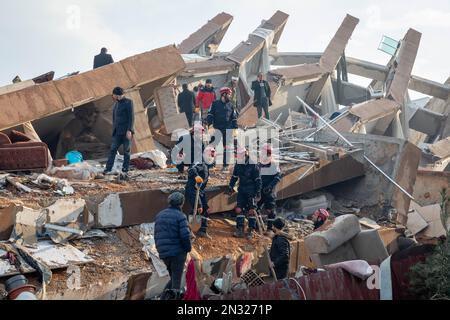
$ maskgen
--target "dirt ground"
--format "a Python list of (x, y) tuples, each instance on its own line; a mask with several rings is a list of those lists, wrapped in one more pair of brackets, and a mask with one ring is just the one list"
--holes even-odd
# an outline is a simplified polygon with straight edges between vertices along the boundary
[[(118, 235), (116, 230), (107, 232), (107, 237), (99, 239), (88, 239), (70, 242), (74, 247), (87, 254), (94, 260), (94, 262), (79, 266), (81, 273), (81, 284), (80, 289), (87, 288), (97, 285), (107, 284), (124, 277), (129, 277), (135, 274), (151, 272), (154, 270), (151, 263), (146, 260), (142, 247), (138, 241), (131, 245), (122, 241)], [(67, 272), (67, 269), (53, 270), (52, 280), (47, 289), (49, 295), (63, 292), (68, 289), (67, 283), (70, 276)], [(36, 278), (34, 279), (35, 285), (39, 285)]]
[(220, 219), (212, 219), (209, 224), (208, 233), (213, 239), (197, 238), (193, 244), (193, 247), (198, 254), (204, 259), (208, 259), (215, 258), (227, 255), (239, 255), (246, 252), (255, 252), (258, 247), (260, 248), (264, 245), (269, 245), (272, 239), (260, 236), (259, 234), (255, 234), (253, 240), (239, 239), (232, 236), (235, 231), (235, 226), (231, 219), (224, 220)]

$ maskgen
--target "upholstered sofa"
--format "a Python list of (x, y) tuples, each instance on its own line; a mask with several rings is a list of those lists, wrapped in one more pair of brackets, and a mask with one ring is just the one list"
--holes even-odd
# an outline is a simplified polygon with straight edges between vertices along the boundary
[(22, 133), (12, 130), (8, 135), (0, 132), (0, 171), (7, 171), (11, 172), (22, 171), (37, 171), (46, 170), (48, 163), (48, 148), (46, 144), (42, 142), (34, 142), (28, 137)]

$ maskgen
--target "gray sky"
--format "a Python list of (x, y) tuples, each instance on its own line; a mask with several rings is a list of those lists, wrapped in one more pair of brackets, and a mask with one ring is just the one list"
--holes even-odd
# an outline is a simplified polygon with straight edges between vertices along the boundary
[[(28, 79), (51, 70), (59, 76), (75, 71), (91, 70), (93, 57), (105, 45), (117, 61), (126, 57), (159, 47), (180, 42), (218, 13), (224, 11), (234, 15), (234, 20), (221, 46), (221, 51), (231, 50), (260, 24), (262, 19), (268, 19), (278, 9), (291, 15), (279, 45), (279, 51), (322, 52), (348, 12), (361, 20), (347, 48), (347, 55), (383, 64), (388, 62), (390, 56), (376, 50), (383, 34), (400, 40), (411, 26), (422, 33), (422, 40), (413, 74), (443, 83), (450, 75), (450, 0), (382, 0), (372, 1), (350, 0), (335, 1), (329, 0), (261, 0), (257, 1), (241, 0), (187, 0), (183, 1), (129, 0), (42, 0), (38, 1), (18, 0), (13, 1), (1, 1), (0, 8), (2, 15), (0, 22), (1, 39), (0, 44), (0, 85), (9, 84), (15, 75), (20, 75), (22, 79)], [(78, 9), (81, 16), (77, 20)]]

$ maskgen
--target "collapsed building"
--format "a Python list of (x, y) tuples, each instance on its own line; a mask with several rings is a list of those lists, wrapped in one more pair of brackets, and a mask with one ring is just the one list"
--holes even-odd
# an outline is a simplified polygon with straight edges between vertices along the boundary
[[(284, 176), (277, 189), (278, 214), (288, 218), (292, 252), (290, 274), (297, 277), (311, 299), (354, 298), (378, 299), (385, 293), (378, 290), (369, 291), (339, 267), (333, 270), (330, 265), (359, 259), (377, 266), (400, 251), (404, 239), (430, 242), (446, 234), (439, 218), (439, 191), (449, 186), (450, 146), (450, 86), (411, 75), (422, 35), (410, 28), (403, 39), (391, 45), (391, 61), (385, 66), (346, 56), (345, 51), (359, 22), (357, 18), (347, 15), (323, 53), (280, 53), (277, 47), (290, 16), (278, 10), (270, 19), (264, 21), (230, 52), (220, 52), (219, 46), (234, 18), (226, 13), (219, 14), (177, 46), (168, 46), (137, 55), (98, 69), (53, 80), (53, 73), (0, 88), (0, 172), (0, 225), (0, 255), (15, 254), (20, 264), (0, 259), (0, 280), (22, 273), (35, 285), (44, 287), (47, 299), (149, 299), (160, 295), (167, 281), (167, 273), (155, 250), (152, 232), (156, 214), (166, 206), (168, 193), (184, 188), (184, 181), (167, 168), (169, 149), (175, 145), (180, 130), (190, 129), (186, 117), (178, 108), (176, 98), (183, 83), (193, 87), (211, 78), (216, 89), (230, 84), (232, 77), (239, 77), (237, 106), (241, 133), (254, 128), (274, 130), (279, 138), (278, 156)], [(211, 234), (218, 241), (196, 240), (191, 256), (196, 259), (197, 282), (202, 297), (238, 299), (262, 297), (302, 299), (295, 286), (265, 283), (260, 275), (269, 273), (263, 252), (270, 239), (239, 240), (231, 238), (233, 223), (227, 214), (235, 207), (236, 199), (225, 194), (230, 174), (214, 171), (207, 192), (212, 213)], [(98, 178), (111, 142), (112, 120), (112, 87), (121, 86), (135, 105), (136, 133), (132, 150), (135, 169), (126, 183), (108, 177)], [(266, 74), (272, 93), (271, 120), (258, 118), (250, 85), (260, 72)], [(336, 219), (316, 233), (305, 218), (320, 208), (330, 209)], [(320, 292), (308, 287), (310, 282), (345, 281), (351, 295), (343, 297), (336, 292)], [(69, 166), (63, 156), (72, 149), (81, 152), (86, 162)], [(368, 88), (350, 82), (349, 74), (373, 80)], [(224, 296), (211, 291), (211, 284), (221, 278)], [(414, 101), (410, 99), (408, 89), (432, 97)], [(394, 296), (399, 298), (401, 284), (393, 282)], [(324, 268), (323, 272), (305, 273), (305, 268)], [(274, 296), (260, 295), (271, 286)], [(422, 260), (427, 252), (417, 254)], [(344, 228), (344, 236), (337, 235)]]

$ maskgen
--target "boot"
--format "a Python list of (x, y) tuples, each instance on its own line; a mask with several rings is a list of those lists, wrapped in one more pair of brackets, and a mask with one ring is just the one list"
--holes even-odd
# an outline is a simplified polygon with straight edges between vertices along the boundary
[(207, 232), (208, 223), (208, 219), (206, 217), (202, 217), (201, 227), (197, 234), (198, 237), (207, 238), (211, 239)]
[(245, 216), (244, 216), (241, 215), (236, 217), (236, 231), (234, 235), (234, 237), (240, 238), (244, 238), (244, 230)]
[(248, 218), (248, 230), (246, 236), (249, 240), (253, 238), (253, 230), (254, 232), (257, 228), (257, 223), (256, 219), (258, 219), (254, 216), (252, 216)]
[(276, 215), (274, 213), (270, 212), (269, 213), (267, 223), (267, 230), (265, 235), (268, 236), (272, 236), (273, 234), (273, 222), (275, 221)]

